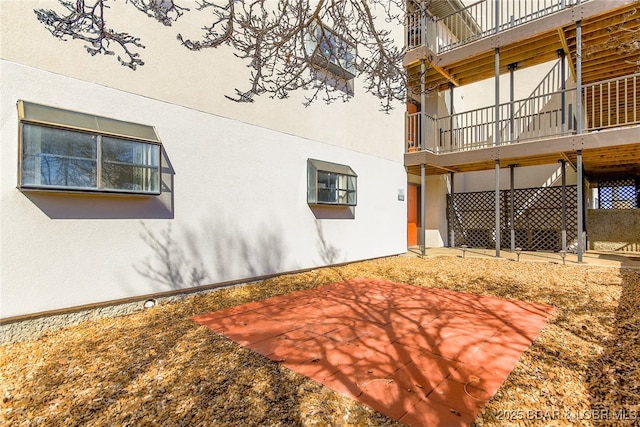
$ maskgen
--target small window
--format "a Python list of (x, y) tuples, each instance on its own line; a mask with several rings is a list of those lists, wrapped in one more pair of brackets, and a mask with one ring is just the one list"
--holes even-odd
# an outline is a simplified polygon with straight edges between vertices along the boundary
[(356, 47), (328, 28), (320, 24), (313, 25), (310, 31), (307, 35), (306, 48), (307, 55), (311, 56), (311, 61), (316, 65), (330, 72), (339, 78), (346, 80), (350, 80), (354, 78), (356, 72), (355, 67)]
[(307, 172), (308, 170), (308, 204), (314, 204), (356, 206), (357, 202), (357, 174), (348, 166), (312, 159), (308, 159)]
[(137, 194), (160, 194), (160, 142), (154, 129), (148, 126), (125, 122), (19, 101), (18, 106), (21, 123), (19, 187), (25, 189), (128, 193)]

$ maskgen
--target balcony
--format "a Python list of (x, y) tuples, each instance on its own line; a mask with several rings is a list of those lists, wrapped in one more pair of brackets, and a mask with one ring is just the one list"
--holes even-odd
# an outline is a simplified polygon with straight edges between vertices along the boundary
[[(581, 56), (582, 84), (588, 84), (611, 78), (638, 73), (637, 43), (640, 32), (640, 19), (638, 15), (638, 3), (632, 0), (610, 0), (604, 1), (582, 0), (506, 0), (502, 1), (484, 0), (465, 7), (455, 0), (449, 2), (432, 2), (429, 11), (408, 14), (406, 25), (406, 52), (403, 62), (408, 74), (410, 85), (415, 93), (425, 90), (446, 90), (450, 85), (462, 86), (494, 77), (496, 73), (496, 49), (499, 49), (499, 74), (508, 74), (510, 64), (517, 64), (518, 70), (556, 60), (560, 51), (564, 54), (575, 81), (577, 76), (578, 51), (577, 40), (577, 22), (580, 22), (582, 52)], [(501, 19), (496, 20), (496, 7), (499, 3)], [(426, 66), (426, 73), (421, 70), (423, 60)]]
[(503, 0), (499, 2), (492, 0), (480, 0), (470, 5), (456, 9), (436, 4), (431, 7), (431, 12), (415, 11), (407, 15), (406, 21), (407, 35), (406, 46), (408, 51), (421, 46), (427, 46), (433, 53), (440, 54), (462, 45), (494, 35), (499, 32), (519, 26), (589, 0)]
[[(575, 103), (575, 90), (564, 91), (565, 101), (563, 106), (561, 100), (563, 93), (557, 92), (541, 96), (500, 104), (498, 124), (499, 134), (497, 144), (511, 144), (572, 134), (576, 132)], [(407, 152), (423, 149), (437, 153), (472, 150), (490, 147), (496, 144), (494, 136), (496, 129), (496, 107), (487, 107), (470, 111), (451, 115), (436, 119), (427, 115), (425, 124), (427, 132), (421, 140), (414, 132), (421, 128), (420, 113), (407, 114)]]
[(580, 132), (575, 89), (536, 95), (526, 99), (499, 105), (497, 121), (494, 106), (437, 118), (417, 113), (406, 114), (406, 143), (405, 166), (410, 174), (421, 175), (421, 165), (426, 166), (426, 174), (433, 175), (451, 172), (461, 173), (493, 169), (498, 161), (501, 168), (513, 164), (532, 166), (555, 163), (562, 158), (575, 169), (577, 165), (577, 150), (581, 150), (584, 170), (588, 177), (596, 179), (615, 178), (621, 176), (640, 176), (640, 74), (606, 80), (582, 86), (582, 126)]
[[(436, 110), (431, 94), (488, 80), (499, 81), (499, 76), (554, 61), (562, 62), (562, 77), (549, 84), (543, 84), (526, 98), (474, 110), (433, 117), (423, 113), (407, 113), (405, 127), (405, 165), (410, 174), (435, 174), (479, 171), (512, 165), (531, 166), (554, 163), (563, 158), (577, 169), (577, 154), (581, 151), (584, 170), (588, 177), (636, 176), (640, 174), (640, 63), (637, 58), (640, 47), (640, 18), (636, 0), (484, 0), (468, 5), (458, 0), (431, 2), (428, 10), (409, 13), (406, 23), (406, 52), (403, 63), (407, 71), (411, 102), (430, 113)], [(579, 102), (575, 87), (581, 88)], [(496, 96), (487, 89), (488, 99)]]
[[(547, 93), (512, 102), (500, 104), (497, 110), (492, 106), (437, 118), (419, 113), (407, 113), (405, 121), (406, 147), (407, 153), (425, 150), (434, 153), (458, 152), (488, 148), (498, 145), (514, 144), (577, 134), (576, 89), (567, 90)], [(640, 124), (640, 73), (620, 78), (607, 80), (583, 86), (582, 90), (583, 120), (583, 132), (597, 131), (611, 128), (635, 126)], [(494, 138), (497, 129), (499, 138)]]

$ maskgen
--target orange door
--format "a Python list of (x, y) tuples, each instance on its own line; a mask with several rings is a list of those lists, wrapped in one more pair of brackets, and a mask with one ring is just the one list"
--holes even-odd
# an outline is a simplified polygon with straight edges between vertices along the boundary
[(418, 224), (419, 220), (418, 201), (418, 186), (416, 185), (408, 184), (407, 207), (407, 218), (408, 222), (407, 231), (407, 238), (408, 246), (414, 246), (418, 245)]

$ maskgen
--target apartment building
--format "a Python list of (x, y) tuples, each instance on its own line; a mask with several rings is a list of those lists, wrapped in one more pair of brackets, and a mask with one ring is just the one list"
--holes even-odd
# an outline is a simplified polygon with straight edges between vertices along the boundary
[(408, 244), (494, 248), (498, 257), (501, 250), (574, 251), (580, 261), (585, 250), (640, 251), (640, 2), (631, 0), (452, 0), (427, 2), (409, 1), (405, 32), (407, 50), (404, 60), (412, 90), (408, 103), (405, 124), (405, 163), (408, 173)]
[[(175, 32), (142, 15), (127, 2), (109, 2), (109, 26), (134, 30), (145, 46), (145, 64), (132, 71), (111, 56), (87, 54), (84, 40), (59, 41), (36, 18), (33, 10), (62, 7), (57, 0), (0, 2), (0, 292), (0, 323), (8, 324), (43, 315), (144, 300), (207, 287), (249, 281), (273, 274), (401, 253), (414, 245), (488, 247), (503, 250), (575, 251), (579, 258), (586, 249), (640, 251), (640, 88), (640, 3), (632, 0), (485, 0), (409, 1), (404, 36), (410, 90), (405, 113), (398, 109), (383, 115), (356, 75), (337, 75), (354, 94), (349, 102), (303, 104), (305, 94), (298, 91), (285, 100), (257, 97), (250, 103), (236, 103), (226, 97), (248, 80), (251, 70), (226, 47), (192, 53), (176, 42)], [(194, 31), (180, 22), (175, 23), (180, 32)]]
[(305, 91), (292, 92), (287, 100), (258, 95), (251, 103), (233, 102), (234, 89), (246, 86), (251, 69), (226, 46), (198, 52), (187, 51), (176, 39), (176, 32), (196, 35), (201, 25), (179, 21), (167, 28), (134, 8), (131, 2), (109, 1), (105, 21), (117, 31), (131, 31), (144, 45), (144, 64), (133, 70), (120, 64), (115, 56), (87, 54), (87, 40), (53, 38), (33, 12), (38, 9), (66, 10), (57, 0), (38, 1), (1, 1), (0, 6), (0, 213), (0, 320), (6, 324), (40, 315), (144, 300), (210, 286), (250, 281), (270, 275), (406, 252), (406, 174), (403, 162), (403, 104), (389, 114), (380, 113), (378, 99), (367, 93), (360, 78), (338, 75), (354, 91), (350, 102), (316, 102), (304, 107)]

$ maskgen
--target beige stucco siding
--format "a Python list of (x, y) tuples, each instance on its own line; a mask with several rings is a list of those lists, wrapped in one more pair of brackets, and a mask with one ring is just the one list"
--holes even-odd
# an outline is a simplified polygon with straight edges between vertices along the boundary
[[(0, 108), (2, 112), (0, 156), (0, 246), (0, 312), (3, 318), (191, 287), (190, 273), (194, 268), (206, 276), (195, 284), (213, 283), (400, 253), (406, 250), (406, 204), (398, 199), (399, 190), (406, 191), (406, 177), (403, 163), (250, 124), (7, 61), (0, 61)], [(16, 101), (20, 99), (157, 127), (164, 151), (161, 196), (128, 197), (97, 195), (70, 195), (21, 191), (17, 188), (18, 124)], [(349, 218), (331, 209), (318, 212), (307, 205), (307, 158), (313, 158), (349, 165), (358, 175), (358, 204)], [(183, 280), (163, 281), (156, 276), (172, 261), (182, 270)], [(152, 236), (170, 249), (170, 257), (158, 257), (149, 240)]]
[(114, 56), (97, 55), (92, 57), (87, 53), (81, 40), (62, 41), (53, 37), (43, 25), (37, 21), (34, 9), (43, 8), (63, 12), (64, 8), (55, 0), (30, 1), (4, 0), (0, 3), (0, 56), (6, 60), (109, 87), (211, 114), (232, 118), (243, 122), (397, 161), (402, 161), (403, 147), (403, 106), (400, 102), (390, 114), (379, 113), (379, 102), (375, 97), (365, 92), (360, 79), (355, 80), (355, 96), (347, 104), (340, 101), (328, 105), (321, 100), (306, 108), (301, 104), (311, 92), (299, 91), (291, 93), (291, 98), (284, 101), (263, 96), (255, 97), (253, 103), (237, 103), (226, 99), (225, 95), (235, 96), (235, 88), (246, 90), (250, 87), (248, 80), (251, 69), (226, 46), (197, 52), (189, 51), (175, 37), (179, 32), (187, 38), (197, 39), (210, 16), (207, 12), (198, 13), (193, 4), (190, 11), (170, 27), (166, 27), (137, 11), (131, 4), (124, 1), (109, 2), (107, 23), (111, 28), (136, 35), (147, 48), (139, 49), (145, 64), (134, 71), (120, 65)]

